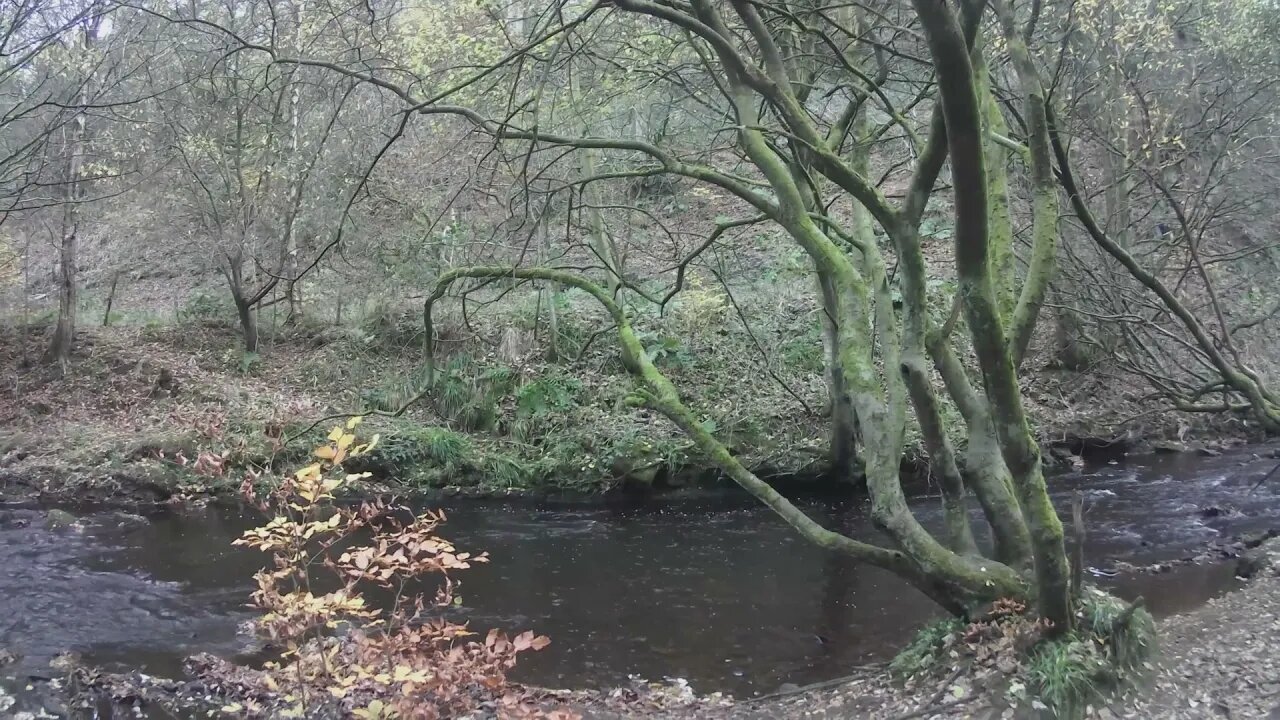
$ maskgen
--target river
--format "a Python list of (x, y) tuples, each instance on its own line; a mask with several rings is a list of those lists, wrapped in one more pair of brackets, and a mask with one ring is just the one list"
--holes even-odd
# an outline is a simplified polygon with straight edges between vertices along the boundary
[[(492, 563), (461, 574), (464, 616), (476, 627), (528, 628), (551, 636), (552, 645), (521, 662), (516, 679), (556, 687), (606, 687), (626, 682), (628, 676), (686, 678), (695, 689), (747, 695), (771, 692), (783, 683), (803, 683), (839, 676), (851, 665), (889, 658), (914, 629), (938, 613), (928, 600), (890, 575), (816, 550), (746, 496), (728, 492), (698, 499), (633, 498), (590, 502), (444, 502), (450, 518), (441, 533), (465, 549), (488, 551)], [(242, 509), (212, 509), (188, 515), (157, 513), (141, 524), (108, 512), (80, 511), (79, 528), (49, 528), (42, 507), (0, 507), (0, 644), (21, 658), (1, 671), (13, 692), (29, 675), (48, 676), (47, 663), (59, 651), (74, 650), (91, 664), (175, 676), (188, 654), (205, 651), (231, 656), (245, 646), (235, 628), (250, 616), (246, 604), (262, 555), (230, 545), (257, 518)], [(1051, 479), (1061, 509), (1078, 488), (1086, 499), (1088, 562), (1103, 569), (1118, 561), (1146, 563), (1183, 557), (1219, 537), (1280, 525), (1280, 476), (1252, 493), (1250, 489), (1276, 461), (1257, 458), (1258, 447), (1213, 457), (1152, 456), (1099, 465)], [(1233, 566), (1209, 564), (1098, 579), (1124, 597), (1142, 596), (1157, 615), (1186, 610), (1234, 587)], [(800, 499), (800, 505), (829, 526), (863, 538), (874, 538), (864, 499)], [(937, 497), (913, 499), (917, 514), (929, 525), (938, 523)]]

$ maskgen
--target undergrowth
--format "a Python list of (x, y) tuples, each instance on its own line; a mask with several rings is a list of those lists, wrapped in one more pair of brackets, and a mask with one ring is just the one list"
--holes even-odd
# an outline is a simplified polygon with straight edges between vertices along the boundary
[[(354, 434), (361, 418), (335, 428), (313, 452), (314, 462), (284, 478), (266, 495), (255, 491), (258, 476), (245, 475), (244, 496), (271, 519), (234, 542), (269, 554), (270, 564), (254, 576), (258, 588), (251, 597), (260, 614), (251, 625), (280, 653), (260, 668), (245, 667), (204, 655), (191, 665), (223, 705), (219, 708), (224, 716), (255, 718), (351, 717), (368, 719), (415, 718), (430, 720), (468, 716), (482, 707), (496, 708), (500, 719), (574, 720), (579, 715), (565, 709), (545, 707), (539, 698), (506, 680), (519, 655), (545, 647), (550, 640), (527, 631), (511, 637), (493, 629), (483, 636), (444, 617), (459, 602), (454, 574), (488, 560), (487, 555), (460, 551), (436, 532), (446, 516), (437, 512), (416, 512), (378, 500), (352, 506), (334, 503), (334, 491), (360, 477), (348, 465), (378, 448), (378, 435), (361, 445)], [(375, 593), (391, 596), (390, 602), (374, 603)]]
[(1062, 637), (1048, 638), (1043, 623), (1029, 616), (1023, 603), (1013, 600), (998, 600), (989, 615), (970, 623), (955, 618), (945, 619), (926, 625), (889, 665), (896, 680), (949, 675), (955, 667), (967, 667), (974, 676), (990, 676), (1002, 681), (983, 680), (982, 684), (990, 688), (1004, 688), (1004, 699), (1018, 717), (1041, 717), (1069, 720), (1084, 718), (1090, 707), (1100, 707), (1137, 684), (1153, 651), (1155, 626), (1151, 616), (1137, 605), (1129, 605), (1094, 588), (1085, 588), (1078, 603), (1076, 628)]

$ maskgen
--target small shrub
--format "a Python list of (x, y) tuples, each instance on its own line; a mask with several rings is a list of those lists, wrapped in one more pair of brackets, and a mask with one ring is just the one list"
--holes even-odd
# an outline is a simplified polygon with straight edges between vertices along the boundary
[(514, 488), (527, 487), (533, 473), (531, 468), (520, 461), (504, 453), (493, 452), (486, 455), (481, 468), (487, 483), (497, 487)]
[(239, 354), (239, 360), (237, 366), (238, 372), (242, 375), (247, 375), (256, 371), (261, 366), (261, 356), (255, 352), (241, 351)]
[(177, 313), (180, 323), (188, 323), (213, 328), (224, 328), (233, 326), (235, 322), (235, 309), (229, 298), (219, 295), (200, 292), (192, 295)]
[(366, 302), (360, 314), (358, 325), (359, 331), (368, 343), (391, 349), (398, 349), (421, 342), (422, 325), (420, 320), (409, 312), (407, 308), (397, 308), (384, 298), (373, 298)]
[(1092, 644), (1076, 635), (1044, 643), (1031, 655), (1028, 670), (1034, 693), (1058, 718), (1074, 718), (1083, 716), (1086, 707), (1105, 696), (1106, 691), (1114, 687), (1115, 677), (1107, 661)]
[(692, 356), (687, 347), (680, 339), (673, 336), (649, 332), (642, 332), (637, 336), (643, 347), (656, 366), (671, 368), (683, 368), (692, 364)]
[(1084, 717), (1088, 708), (1104, 702), (1117, 693), (1134, 684), (1144, 662), (1150, 656), (1155, 635), (1155, 625), (1150, 615), (1139, 607), (1129, 605), (1094, 588), (1084, 588), (1077, 613), (1079, 627), (1071, 635), (1036, 645), (1031, 652), (1028, 664), (1028, 675), (1033, 694), (1050, 709), (1054, 717), (1069, 720)]
[(1140, 607), (1133, 608), (1114, 597), (1093, 588), (1085, 588), (1079, 612), (1083, 625), (1101, 646), (1106, 648), (1113, 664), (1122, 670), (1132, 670), (1137, 668), (1151, 655), (1156, 634), (1155, 622), (1151, 615)]
[(891, 672), (899, 681), (923, 675), (938, 676), (960, 663), (993, 669), (1009, 676), (1005, 697), (1014, 705), (1019, 717), (1040, 717), (1044, 711), (1057, 720), (1077, 720), (1084, 717), (1089, 707), (1102, 705), (1117, 693), (1135, 685), (1145, 660), (1149, 657), (1156, 627), (1148, 614), (1092, 587), (1082, 592), (1075, 630), (1062, 637), (1047, 637), (1048, 624), (1028, 613), (1026, 603), (1012, 598), (997, 600), (986, 615), (968, 624), (952, 619), (926, 626), (890, 665)]
[(548, 436), (562, 423), (565, 414), (572, 409), (582, 388), (581, 382), (574, 378), (557, 374), (552, 374), (524, 384), (515, 390), (515, 419), (510, 432), (518, 439), (526, 442)]
[(820, 334), (820, 330), (815, 324), (810, 324), (803, 333), (791, 337), (780, 345), (778, 352), (784, 367), (794, 372), (817, 373), (824, 372), (826, 365), (826, 354)]
[[(271, 554), (272, 564), (255, 575), (254, 605), (263, 612), (253, 626), (283, 653), (258, 671), (213, 660), (197, 666), (208, 685), (224, 692), (223, 713), (238, 717), (446, 718), (463, 716), (483, 706), (497, 707), (502, 717), (568, 720), (577, 716), (565, 710), (545, 711), (505, 678), (520, 654), (547, 646), (548, 639), (527, 631), (510, 638), (495, 630), (481, 636), (440, 616), (456, 603), (454, 574), (488, 558), (460, 551), (436, 533), (444, 513), (411, 514), (407, 509), (373, 501), (354, 508), (334, 505), (333, 492), (355, 476), (344, 474), (343, 463), (375, 450), (379, 438), (358, 446), (353, 431), (360, 419), (355, 417), (345, 428), (335, 428), (315, 453), (317, 461), (285, 479), (270, 495), (258, 496), (247, 478), (244, 494), (272, 519), (234, 542)], [(389, 608), (375, 608), (364, 596), (368, 588), (380, 588), (394, 596)], [(422, 593), (412, 589), (437, 578), (434, 592)]]

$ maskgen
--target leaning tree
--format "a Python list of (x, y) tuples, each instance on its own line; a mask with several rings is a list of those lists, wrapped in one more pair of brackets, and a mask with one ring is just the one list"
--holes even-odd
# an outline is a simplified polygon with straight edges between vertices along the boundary
[[(269, 36), (259, 41), (221, 26), (218, 20), (158, 6), (147, 9), (190, 27), (235, 38), (237, 50), (284, 68), (315, 67), (377, 87), (402, 103), (405, 121), (465, 123), (540, 178), (561, 158), (575, 158), (575, 172), (558, 175), (561, 192), (589, 203), (591, 187), (671, 176), (731, 199), (743, 215), (727, 219), (672, 270), (677, 291), (690, 262), (731, 228), (766, 224), (805, 255), (824, 320), (825, 361), (840, 438), (856, 429), (873, 515), (886, 543), (878, 546), (825, 529), (742, 465), (688, 405), (640, 343), (627, 297), (650, 297), (598, 246), (585, 261), (455, 267), (440, 273), (426, 300), (427, 362), (433, 363), (432, 309), (458, 284), (535, 281), (576, 288), (599, 301), (616, 329), (624, 365), (636, 380), (629, 401), (652, 408), (681, 428), (721, 469), (813, 543), (896, 572), (959, 615), (1000, 596), (1032, 598), (1057, 632), (1073, 627), (1073, 604), (1062, 527), (1048, 496), (1040, 458), (1017, 379), (1054, 271), (1059, 213), (1047, 87), (1035, 50), (1040, 4), (1014, 8), (1005, 1), (870, 3), (610, 0), (592, 3), (523, 1), (492, 17), (502, 30), (475, 62), (428, 68), (402, 53), (411, 44), (391, 5), (360, 2), (326, 20), (336, 28), (350, 22), (351, 46), (311, 53)], [(900, 476), (906, 427), (916, 422), (942, 485), (945, 526), (939, 534), (926, 529), (908, 504)], [(664, 132), (637, 122), (588, 122), (555, 106), (582, 94), (585, 77), (606, 98), (662, 97)], [(953, 205), (953, 245), (944, 253), (921, 242), (925, 212)], [(1030, 250), (1020, 266), (1015, 256), (1014, 217), (1028, 217)], [(989, 551), (976, 540), (968, 510), (975, 499), (991, 532)], [(930, 284), (942, 265), (954, 265), (957, 291), (949, 296)], [(944, 423), (943, 403), (957, 407), (963, 423)], [(1011, 91), (999, 92), (992, 78), (1008, 76)], [(889, 161), (882, 150), (890, 145), (901, 150)]]

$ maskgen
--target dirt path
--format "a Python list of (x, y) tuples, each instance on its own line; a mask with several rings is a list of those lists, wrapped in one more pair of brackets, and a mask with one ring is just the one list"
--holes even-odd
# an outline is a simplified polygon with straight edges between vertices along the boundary
[(1152, 686), (1137, 705), (1126, 710), (1122, 717), (1183, 719), (1218, 718), (1237, 720), (1260, 718), (1280, 720), (1280, 578), (1270, 577), (1254, 581), (1245, 588), (1222, 597), (1191, 613), (1170, 618), (1162, 623), (1163, 652), (1159, 671)]

